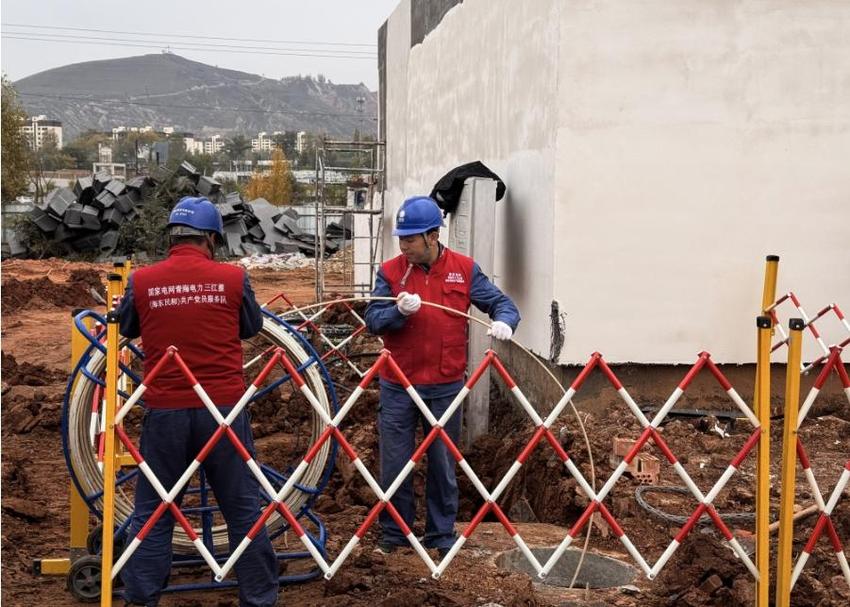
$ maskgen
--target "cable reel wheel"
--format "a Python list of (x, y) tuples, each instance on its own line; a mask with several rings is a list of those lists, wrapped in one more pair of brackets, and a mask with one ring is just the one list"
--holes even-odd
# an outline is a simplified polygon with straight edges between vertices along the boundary
[[(96, 384), (83, 374), (82, 369), (93, 377), (104, 377), (106, 359), (104, 353), (92, 346), (87, 352), (88, 359), (78, 371), (79, 379), (71, 378), (66, 396), (65, 424), (66, 434), (63, 438), (70, 475), (79, 486), (82, 495), (103, 494), (103, 479), (97, 461), (96, 447), (92, 446), (89, 435), (92, 413), (91, 406)], [(333, 418), (336, 401), (333, 385), (325, 379), (327, 375), (319, 356), (307, 342), (295, 334), (294, 329), (274, 316), (266, 314), (263, 318), (263, 327), (257, 337), (262, 337), (270, 346), (282, 348), (296, 367), (300, 367), (312, 358), (313, 362), (300, 373), (325, 412)], [(309, 502), (317, 497), (317, 491), (327, 480), (333, 465), (333, 458), (329, 457), (333, 448), (332, 441), (326, 441), (297, 484), (312, 492), (293, 487), (283, 500), (296, 516)], [(115, 524), (122, 524), (133, 512), (133, 495), (122, 483), (115, 490)], [(182, 527), (175, 526), (172, 546), (176, 555), (195, 554), (195, 549)], [(211, 528), (214, 549), (218, 554), (229, 551), (229, 542), (225, 523)], [(278, 512), (274, 512), (266, 522), (266, 528), (271, 538), (283, 531), (287, 523)], [(324, 429), (322, 418), (310, 407), (311, 444), (317, 440)], [(88, 501), (89, 507), (98, 517), (102, 511), (102, 496)], [(246, 373), (249, 380), (262, 367), (260, 362)], [(120, 346), (123, 350), (131, 340), (121, 338)], [(195, 528), (200, 535), (201, 529)]]
[(99, 600), (101, 592), (101, 580), (102, 568), (100, 556), (90, 555), (85, 555), (72, 563), (67, 575), (66, 580), (68, 589), (79, 602), (93, 603)]
[[(103, 524), (99, 523), (90, 530), (87, 536), (86, 543), (86, 549), (89, 555), (100, 555), (102, 550), (102, 542)], [(119, 529), (116, 525), (114, 535), (113, 552), (116, 560), (126, 547), (128, 542), (126, 531), (122, 533), (117, 533)]]

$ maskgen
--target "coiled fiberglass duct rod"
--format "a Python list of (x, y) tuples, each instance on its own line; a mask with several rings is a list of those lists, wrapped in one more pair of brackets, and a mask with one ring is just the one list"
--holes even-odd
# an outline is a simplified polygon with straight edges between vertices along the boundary
[[(97, 446), (92, 444), (92, 401), (99, 383), (91, 378), (103, 378), (105, 371), (105, 347), (92, 344), (79, 362), (69, 381), (63, 412), (63, 442), (67, 464), (73, 481), (86, 499), (90, 509), (98, 515), (102, 510), (103, 477), (97, 461)], [(268, 352), (279, 346), (299, 369), (324, 411), (333, 418), (336, 399), (328, 374), (318, 355), (309, 343), (284, 321), (270, 313), (265, 311), (260, 336), (269, 343)], [(317, 497), (317, 493), (326, 484), (332, 470), (333, 460), (330, 456), (335, 447), (331, 441), (326, 441), (294, 488), (285, 497), (285, 503), (296, 516)], [(115, 500), (115, 511), (118, 524), (127, 520), (133, 510), (133, 495), (123, 483), (116, 487)], [(176, 554), (194, 554), (195, 548), (181, 527), (175, 526), (173, 545)], [(211, 526), (213, 544), (217, 553), (224, 553), (229, 549), (226, 524)], [(265, 526), (272, 537), (286, 529), (286, 521), (276, 511), (268, 519)], [(311, 444), (317, 440), (325, 427), (321, 418), (311, 407)], [(81, 320), (87, 315), (103, 321), (93, 312), (84, 312), (76, 317), (77, 329), (86, 332)], [(120, 347), (130, 352), (129, 340), (122, 338)], [(246, 363), (246, 370), (259, 362), (260, 357), (256, 357)], [(263, 393), (264, 385), (254, 398)]]

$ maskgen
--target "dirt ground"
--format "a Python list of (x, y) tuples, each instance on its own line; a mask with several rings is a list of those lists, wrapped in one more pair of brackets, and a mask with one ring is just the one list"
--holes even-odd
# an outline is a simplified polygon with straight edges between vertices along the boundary
[[(68, 474), (62, 453), (59, 420), (69, 365), (71, 310), (80, 306), (102, 311), (90, 293), (112, 268), (84, 263), (15, 260), (2, 263), (2, 601), (12, 606), (77, 604), (65, 587), (65, 577), (34, 576), (32, 560), (68, 555)], [(377, 536), (372, 529), (331, 581), (317, 580), (285, 587), (280, 605), (493, 605), (514, 606), (577, 605), (748, 605), (755, 587), (748, 572), (709, 524), (696, 527), (655, 581), (638, 574), (629, 587), (567, 590), (538, 584), (525, 574), (502, 569), (495, 564), (499, 554), (516, 546), (491, 514), (472, 536), (440, 581), (432, 580), (426, 567), (409, 548), (387, 556), (373, 553)], [(498, 501), (530, 547), (556, 546), (587, 505), (587, 499), (544, 441)], [(729, 425), (726, 419), (675, 417), (661, 428), (663, 437), (702, 490), (706, 493), (750, 435), (745, 419)], [(832, 377), (819, 398), (814, 417), (800, 430), (823, 491), (829, 494), (850, 454), (850, 406)], [(462, 450), (485, 486), (493, 489), (534, 431), (519, 406), (494, 386), (490, 433)], [(306, 448), (306, 439), (297, 435), (307, 426), (306, 404), (284, 391), (255, 405), (251, 415), (260, 459), (280, 469), (296, 463)], [(376, 500), (346, 457), (340, 455), (330, 484), (315, 505), (329, 531), (328, 552), (337, 555)], [(613, 470), (609, 455), (614, 437), (637, 438), (641, 428), (612, 389), (603, 387), (574, 399), (590, 435), (597, 489)], [(615, 487), (605, 504), (650, 564), (660, 556), (680, 527), (646, 513), (634, 499), (638, 482), (627, 474)], [(819, 543), (793, 593), (794, 606), (850, 605), (850, 593), (826, 536)], [(264, 303), (282, 290), (298, 305), (314, 299), (311, 268), (287, 271), (257, 270), (250, 272), (258, 300)], [(370, 470), (377, 474), (376, 390), (369, 390), (342, 428)], [(663, 403), (683, 374), (683, 369), (671, 369), (649, 376), (638, 366), (616, 371), (638, 403)], [(754, 511), (754, 452), (715, 502), (721, 515)], [(588, 480), (592, 467), (574, 416), (566, 411), (552, 429)], [(728, 397), (711, 381), (699, 377), (680, 406), (728, 410)], [(161, 605), (237, 605), (234, 590), (166, 595)], [(605, 523), (594, 518), (590, 550), (631, 563), (630, 557)], [(458, 529), (463, 529), (483, 502), (468, 479), (459, 471), (461, 495)], [(650, 504), (672, 514), (687, 515), (695, 508), (693, 499), (678, 495), (648, 494)], [(847, 491), (832, 515), (839, 537), (850, 541), (850, 498)], [(781, 423), (773, 423), (771, 476), (777, 480), (780, 470)], [(804, 519), (795, 528), (795, 555), (810, 535), (815, 519)], [(814, 502), (802, 474), (798, 474), (797, 502), (802, 508)], [(338, 365), (334, 374), (343, 398), (354, 376)], [(672, 469), (662, 461), (659, 485), (682, 485)], [(742, 537), (753, 531), (752, 520), (729, 521)], [(378, 348), (373, 340), (360, 338), (353, 349), (372, 353)], [(425, 477), (420, 465), (414, 474), (416, 493), (422, 498)], [(297, 548), (297, 539), (288, 534), (275, 541), (278, 548)], [(304, 563), (288, 563), (286, 573), (304, 571)], [(777, 513), (779, 497), (775, 482), (771, 498)], [(723, 438), (714, 428), (715, 422), (729, 434)], [(663, 459), (656, 446), (643, 449)], [(573, 544), (582, 547), (584, 533)], [(812, 381), (804, 379), (804, 394)]]

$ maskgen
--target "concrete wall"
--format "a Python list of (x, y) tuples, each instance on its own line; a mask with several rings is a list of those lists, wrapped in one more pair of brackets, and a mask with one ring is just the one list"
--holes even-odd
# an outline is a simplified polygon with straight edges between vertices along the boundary
[[(754, 360), (754, 317), (760, 303), (765, 254), (781, 255), (779, 291), (795, 290), (810, 313), (833, 301), (850, 308), (850, 46), (850, 2), (655, 0), (625, 3), (614, 0), (548, 1), (467, 0), (449, 10), (420, 44), (411, 45), (411, 4), (405, 0), (388, 20), (386, 45), (387, 237), (396, 207), (405, 196), (426, 192), (443, 173), (460, 163), (480, 159), (504, 179), (508, 193), (497, 209), (496, 282), (517, 300), (524, 318), (517, 338), (543, 356), (549, 355), (551, 303), (555, 298), (565, 316), (565, 342), (558, 362), (581, 363), (596, 349), (613, 362), (669, 363), (692, 362), (697, 351), (708, 349), (718, 361), (743, 363)], [(822, 325), (828, 342), (846, 336), (835, 322)], [(388, 237), (384, 256), (394, 255), (398, 246)], [(816, 354), (808, 341), (805, 355)]]
[[(448, 169), (468, 161), (480, 159), (511, 185), (506, 196), (497, 206), (495, 282), (513, 296), (529, 322), (522, 322), (520, 338), (548, 350), (549, 326), (533, 318), (533, 310), (544, 302), (546, 311), (553, 291), (553, 195), (557, 108), (556, 103), (558, 58), (551, 50), (558, 47), (557, 1), (518, 3), (502, 0), (483, 3), (467, 1), (449, 10), (438, 27), (428, 34), (423, 43), (409, 48), (409, 1), (402, 2), (387, 23), (387, 163), (388, 179), (385, 258), (397, 254), (397, 243), (389, 236), (395, 211), (406, 196), (427, 192)], [(475, 11), (474, 21), (467, 19), (468, 9)]]

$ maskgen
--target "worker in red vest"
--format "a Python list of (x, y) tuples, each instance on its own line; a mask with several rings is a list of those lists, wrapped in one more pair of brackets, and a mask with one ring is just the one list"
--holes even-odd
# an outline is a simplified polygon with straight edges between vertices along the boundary
[[(217, 240), (223, 237), (222, 217), (216, 208), (207, 198), (185, 197), (174, 207), (169, 219), (170, 249), (166, 260), (133, 272), (119, 308), (120, 333), (128, 338), (142, 337), (145, 373), (149, 373), (172, 344), (225, 418), (245, 391), (241, 340), (255, 336), (262, 328), (262, 316), (244, 269), (213, 261)], [(145, 411), (140, 442), (140, 453), (166, 490), (171, 489), (219, 427), (176, 364), (166, 364), (144, 394)], [(236, 548), (260, 516), (260, 486), (228, 438), (224, 436), (203, 460), (203, 468), (226, 523), (231, 551)], [(121, 571), (125, 599), (129, 605), (156, 605), (171, 571), (174, 518), (168, 511), (155, 524)], [(271, 542), (264, 527), (235, 565), (241, 607), (268, 607), (276, 604), (278, 591), (278, 566)], [(130, 538), (135, 537), (162, 500), (145, 477), (138, 475), (134, 510), (129, 530)], [(230, 426), (252, 456), (254, 448), (248, 415), (242, 411)], [(179, 507), (183, 492), (174, 500)]]
[[(382, 336), (385, 346), (436, 418), (440, 418), (462, 387), (467, 365), (468, 319), (434, 307), (421, 305), (424, 300), (466, 313), (471, 303), (494, 320), (488, 334), (497, 339), (509, 341), (521, 318), (514, 303), (487, 278), (474, 260), (449, 249), (439, 242), (439, 229), (443, 225), (441, 210), (430, 197), (415, 197), (405, 200), (397, 214), (393, 235), (399, 238), (400, 255), (384, 263), (378, 271), (372, 296), (393, 297), (396, 301), (372, 301), (365, 312), (368, 331)], [(380, 375), (379, 443), (381, 466), (381, 484), (384, 490), (389, 487), (413, 454), (417, 424), (422, 423), (426, 432), (430, 429), (424, 417), (386, 365)], [(458, 508), (458, 491), (455, 473), (455, 461), (443, 443), (437, 438), (427, 451), (425, 548), (436, 548), (442, 559), (456, 539), (454, 525)], [(386, 554), (408, 543), (395, 521), (384, 511), (381, 515), (382, 536), (377, 548)], [(408, 476), (397, 490), (391, 501), (407, 524), (412, 527), (415, 513), (412, 479)], [(458, 443), (462, 416), (459, 408), (444, 428), (453, 442)]]

